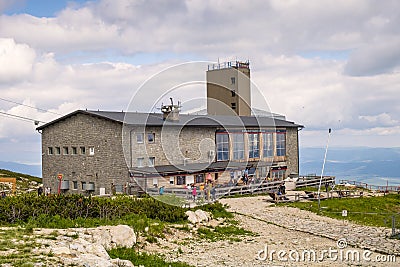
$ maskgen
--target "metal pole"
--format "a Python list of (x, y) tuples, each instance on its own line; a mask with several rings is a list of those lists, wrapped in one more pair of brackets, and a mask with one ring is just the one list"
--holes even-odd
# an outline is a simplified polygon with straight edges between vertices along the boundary
[(321, 211), (320, 206), (320, 192), (322, 181), (324, 171), (326, 160), (327, 154), (329, 143), (331, 132), (331, 128), (329, 128), (328, 135), (327, 143), (325, 152), (323, 164), (321, 173), (319, 185), (318, 190), (318, 209), (319, 213)]
[(396, 231), (394, 230), (396, 230), (395, 226), (396, 228), (395, 215), (392, 215), (392, 236), (395, 236), (396, 235)]

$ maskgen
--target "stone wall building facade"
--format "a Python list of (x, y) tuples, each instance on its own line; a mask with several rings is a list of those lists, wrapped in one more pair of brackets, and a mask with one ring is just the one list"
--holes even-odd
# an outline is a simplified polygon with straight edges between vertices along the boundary
[(260, 182), (272, 180), (281, 180), (292, 174), (299, 174), (299, 155), (298, 132), (303, 126), (288, 121), (282, 116), (251, 116), (251, 94), (249, 62), (235, 62), (210, 65), (207, 74), (207, 115), (179, 115), (180, 105), (166, 105), (161, 107), (162, 113), (115, 112), (78, 110), (37, 128), (42, 135), (42, 166), (43, 184), (54, 192), (63, 193), (87, 193), (99, 195), (122, 192), (130, 193), (155, 187), (183, 187), (189, 184), (199, 184), (211, 181), (218, 184), (237, 184), (245, 173), (252, 181)]
[(252, 177), (260, 181), (283, 179), (293, 173), (298, 173), (299, 166), (298, 149), (298, 131), (302, 126), (288, 121), (269, 118), (196, 115), (179, 115), (179, 121), (171, 121), (163, 119), (163, 114), (133, 113), (79, 110), (74, 112), (38, 128), (42, 136), (43, 183), (45, 187), (50, 187), (52, 192), (77, 193), (110, 194), (113, 186), (116, 192), (131, 192), (141, 179), (140, 185), (143, 189), (155, 186), (181, 187), (193, 183), (203, 183), (208, 177), (220, 184), (235, 183), (239, 180), (243, 171), (247, 169)]

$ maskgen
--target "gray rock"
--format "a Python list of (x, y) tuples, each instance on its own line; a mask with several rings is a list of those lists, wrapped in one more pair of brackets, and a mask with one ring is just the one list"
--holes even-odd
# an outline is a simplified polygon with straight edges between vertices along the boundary
[(188, 211), (185, 212), (185, 213), (188, 217), (188, 221), (192, 224), (196, 224), (200, 221), (198, 221), (198, 217), (196, 215), (193, 211), (188, 210)]
[(112, 264), (113, 262), (114, 266), (118, 266), (131, 267), (135, 267), (131, 261), (127, 260), (123, 260), (116, 258), (118, 259), (112, 259), (111, 262)]
[(71, 255), (71, 252), (69, 248), (64, 246), (59, 246), (61, 247), (53, 247), (51, 250), (52, 253), (57, 256), (64, 255), (66, 256)]

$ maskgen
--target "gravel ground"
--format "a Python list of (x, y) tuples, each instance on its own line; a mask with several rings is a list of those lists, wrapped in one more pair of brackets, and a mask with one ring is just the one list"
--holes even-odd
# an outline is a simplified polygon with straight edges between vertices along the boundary
[[(221, 202), (230, 206), (229, 210), (236, 212), (235, 219), (240, 222), (240, 226), (259, 235), (256, 236), (244, 236), (240, 242), (223, 241), (211, 242), (195, 239), (189, 232), (182, 235), (182, 231), (177, 231), (168, 236), (167, 240), (161, 240), (159, 244), (149, 246), (146, 250), (163, 253), (171, 260), (183, 261), (195, 266), (398, 266), (398, 263), (388, 262), (376, 262), (388, 256), (374, 251), (369, 251), (366, 247), (360, 246), (347, 245), (346, 236), (358, 227), (342, 221), (316, 215), (312, 213), (293, 208), (279, 207), (272, 207), (268, 201), (266, 196), (241, 198), (222, 199)], [(320, 234), (318, 225), (327, 229), (342, 226), (343, 238), (325, 237)], [(384, 233), (388, 230), (372, 227), (365, 227), (368, 230)], [(308, 259), (307, 253), (315, 252), (316, 260)], [(298, 222), (309, 225), (298, 230)], [(373, 248), (380, 250), (378, 245), (374, 244)], [(393, 241), (397, 247), (400, 241)], [(327, 258), (330, 250), (332, 258)], [(302, 259), (302, 253), (306, 253), (306, 257)], [(357, 261), (357, 254), (361, 256)], [(322, 254), (323, 259), (318, 261)], [(281, 256), (277, 256), (280, 250)], [(359, 234), (356, 230), (354, 235)]]

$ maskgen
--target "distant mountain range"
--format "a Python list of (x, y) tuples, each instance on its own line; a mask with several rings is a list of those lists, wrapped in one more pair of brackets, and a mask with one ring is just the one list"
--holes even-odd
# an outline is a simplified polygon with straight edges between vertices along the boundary
[[(325, 167), (324, 175), (331, 175), (336, 176), (338, 181), (341, 179), (345, 179), (362, 181), (370, 184), (383, 185), (388, 181), (390, 185), (400, 185), (400, 148), (375, 148), (353, 147), (351, 148), (329, 148), (327, 155), (327, 161)], [(320, 175), (321, 173), (325, 148), (300, 148), (300, 175), (313, 174)], [(41, 177), (41, 165), (30, 165), (11, 162), (0, 162), (0, 169), (6, 169), (35, 176)]]
[(12, 162), (8, 162), (0, 161), (0, 169), (4, 169), (16, 172), (30, 175), (38, 177), (42, 177), (42, 174), (41, 165), (31, 165), (18, 163)]
[[(325, 166), (324, 175), (333, 175), (337, 177), (337, 180), (344, 179), (355, 180), (378, 185), (386, 185), (386, 180), (392, 185), (400, 185), (400, 148), (367, 148), (363, 147), (359, 148), (328, 148), (327, 161)], [(300, 174), (309, 174), (313, 173), (320, 175), (321, 173), (325, 148), (300, 148)]]

